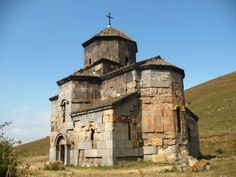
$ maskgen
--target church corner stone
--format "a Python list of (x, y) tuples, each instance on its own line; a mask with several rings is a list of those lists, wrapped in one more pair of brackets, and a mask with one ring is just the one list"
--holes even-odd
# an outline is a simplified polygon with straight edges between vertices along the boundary
[(199, 148), (199, 142), (197, 122), (198, 117), (185, 106), (183, 82), (184, 74), (183, 70), (165, 61), (159, 56), (136, 62), (137, 43), (124, 33), (110, 26), (109, 26), (82, 44), (84, 48), (84, 67), (71, 75), (58, 81), (59, 90), (57, 95), (50, 98), (51, 104), (51, 117), (50, 122), (51, 126), (49, 158), (51, 162), (56, 160), (63, 161), (65, 165), (91, 166), (104, 165), (110, 166), (115, 165), (120, 161), (137, 159), (150, 160), (156, 162), (176, 162), (190, 155), (194, 157), (198, 157), (200, 153)]

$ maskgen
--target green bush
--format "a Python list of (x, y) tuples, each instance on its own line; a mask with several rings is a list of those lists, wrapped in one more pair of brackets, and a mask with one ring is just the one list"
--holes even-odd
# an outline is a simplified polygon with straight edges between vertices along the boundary
[(3, 129), (11, 123), (7, 122), (3, 124), (0, 124), (0, 176), (3, 177), (5, 176), (10, 177), (15, 177), (16, 175), (17, 167), (19, 163), (18, 158), (18, 156), (16, 152), (13, 148), (13, 141), (6, 137), (4, 132)]

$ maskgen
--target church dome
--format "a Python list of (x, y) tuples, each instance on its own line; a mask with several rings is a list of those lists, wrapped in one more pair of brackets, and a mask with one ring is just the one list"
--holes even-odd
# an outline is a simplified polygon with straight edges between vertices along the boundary
[(137, 51), (138, 51), (136, 42), (129, 37), (129, 36), (122, 32), (110, 26), (107, 27), (83, 43), (82, 45), (84, 48), (84, 65), (85, 67), (93, 65), (93, 64), (103, 60), (104, 59), (114, 62), (119, 65), (122, 66), (131, 64), (136, 62), (136, 55)]
[(137, 43), (133, 40), (126, 34), (125, 33), (110, 26), (108, 26), (108, 27), (104, 29), (86, 41), (81, 45), (84, 47), (85, 47), (94, 41), (94, 40), (108, 38), (114, 38), (127, 40), (131, 42), (134, 42), (135, 44)]

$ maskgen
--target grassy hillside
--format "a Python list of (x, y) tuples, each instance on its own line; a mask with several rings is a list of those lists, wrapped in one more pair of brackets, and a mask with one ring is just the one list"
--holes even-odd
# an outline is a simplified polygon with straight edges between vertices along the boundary
[(31, 156), (48, 155), (49, 153), (49, 142), (50, 140), (48, 136), (46, 137), (41, 139), (28, 143), (17, 146), (16, 148), (22, 156), (26, 157), (27, 156)]
[(209, 81), (189, 89), (185, 91), (186, 104), (191, 110), (199, 116), (199, 128), (200, 132), (207, 131), (221, 132), (224, 131), (236, 131), (236, 72), (234, 72), (229, 74)]
[(191, 110), (199, 116), (199, 120), (198, 125), (200, 134), (201, 150), (204, 155), (216, 154), (220, 154), (228, 156), (231, 155), (236, 155), (236, 72), (234, 72), (223, 76), (209, 81), (189, 89), (185, 91), (186, 104)]

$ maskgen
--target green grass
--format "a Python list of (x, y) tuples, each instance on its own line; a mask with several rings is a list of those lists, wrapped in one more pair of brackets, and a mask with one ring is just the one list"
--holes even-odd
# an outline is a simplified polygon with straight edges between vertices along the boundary
[(218, 133), (210, 132), (212, 133), (203, 134), (205, 133), (200, 133), (200, 148), (203, 155), (203, 156), (207, 156), (209, 155), (211, 156), (228, 157), (232, 155), (236, 155), (236, 132), (232, 132), (230, 133), (226, 132)]
[(225, 156), (236, 155), (236, 72), (234, 72), (224, 76), (214, 79), (189, 89), (185, 91), (186, 104), (195, 114), (199, 116), (198, 127), (199, 127), (200, 137), (201, 152), (205, 155), (218, 155)]
[(232, 131), (236, 131), (236, 72), (214, 79), (194, 87), (189, 89), (185, 91), (186, 104), (191, 110), (199, 116), (199, 131), (202, 132), (215, 131), (213, 132)]

